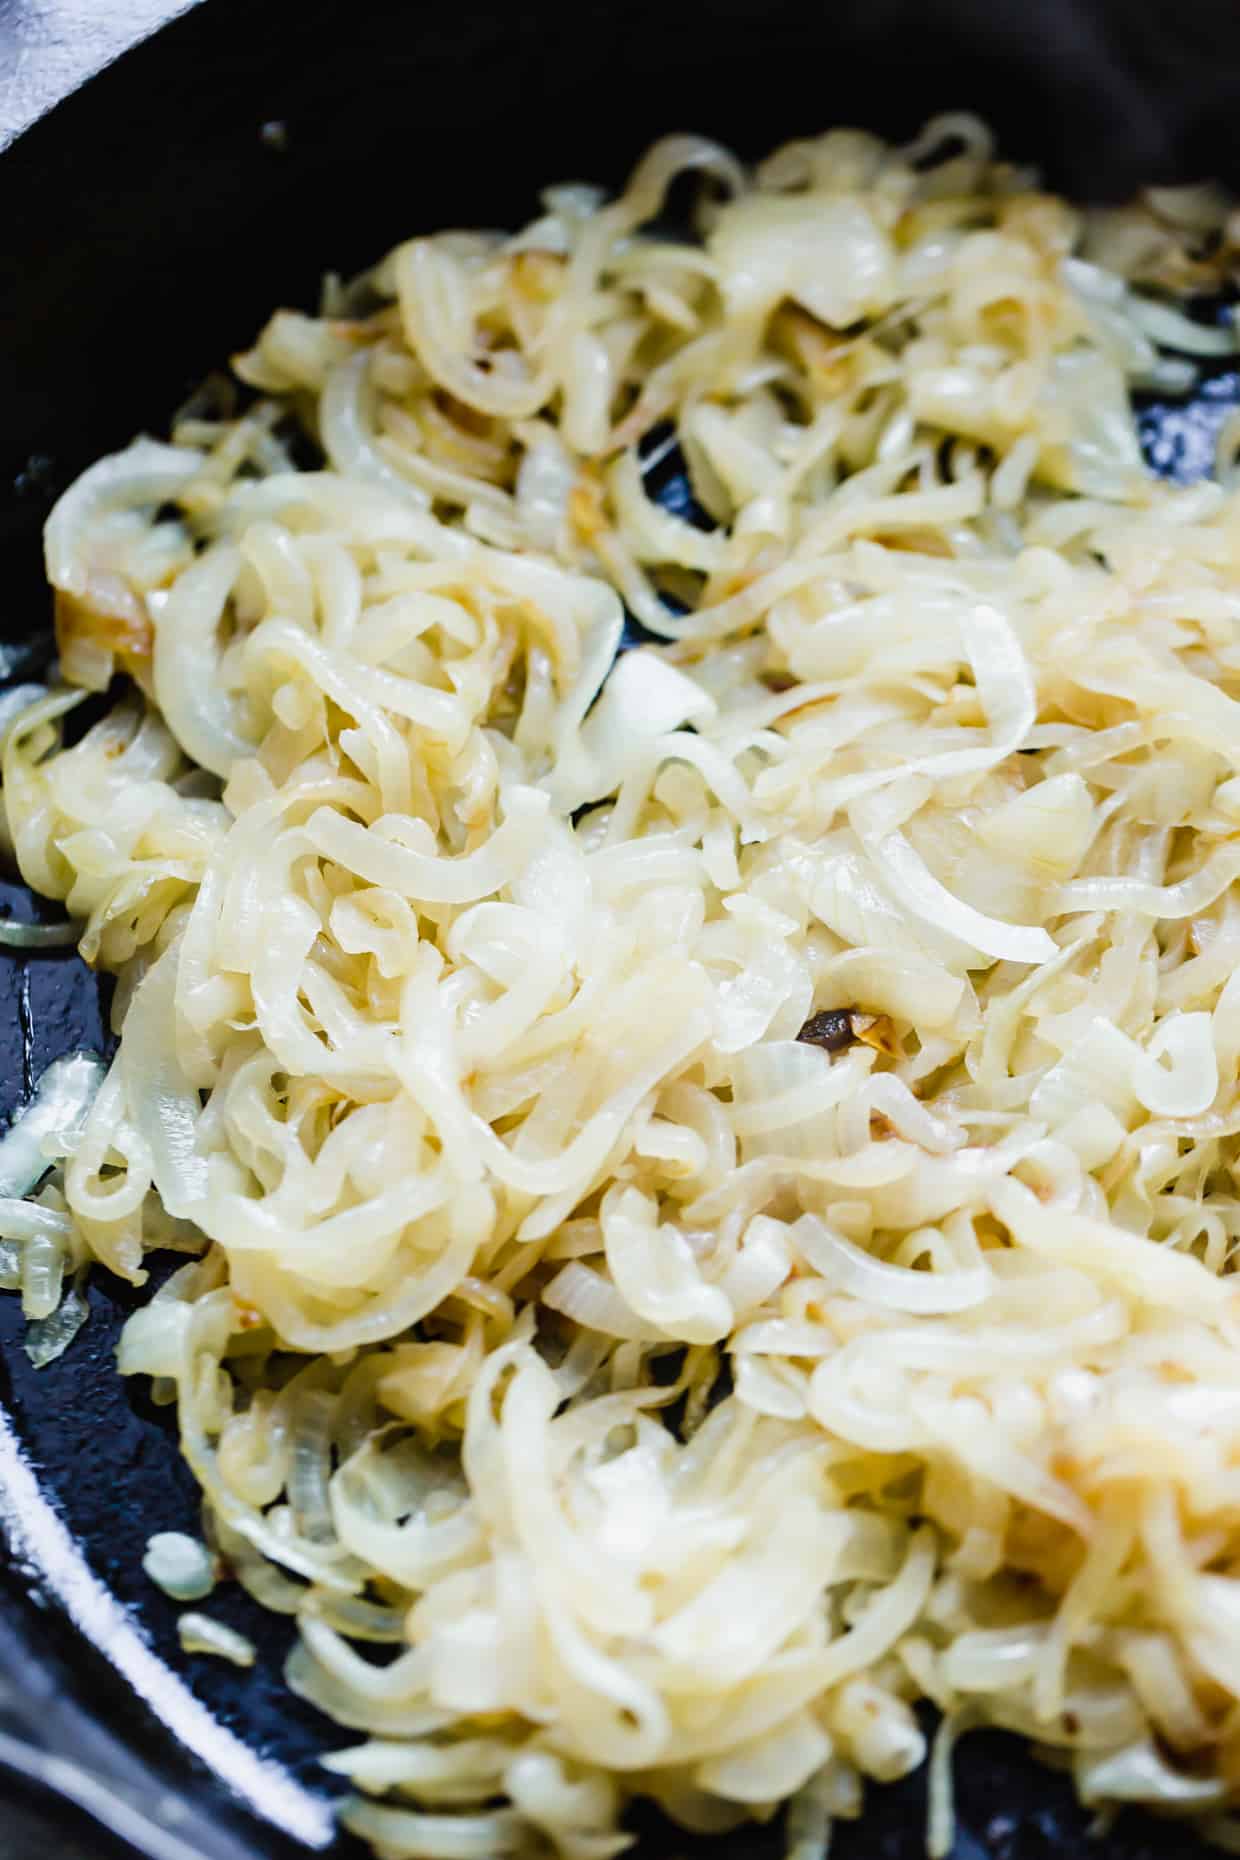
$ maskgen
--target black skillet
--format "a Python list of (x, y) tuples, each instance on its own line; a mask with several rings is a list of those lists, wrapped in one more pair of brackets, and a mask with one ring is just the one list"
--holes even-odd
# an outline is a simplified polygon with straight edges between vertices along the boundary
[[(1240, 13), (1229, 0), (832, 0), (547, 0), (434, 7), (396, 0), (206, 0), (61, 103), (0, 156), (0, 639), (36, 663), (48, 637), (38, 533), (52, 498), (83, 464), (144, 426), (157, 431), (200, 377), (248, 337), (276, 302), (312, 303), (322, 269), (355, 270), (401, 234), (451, 224), (514, 224), (530, 214), (540, 183), (577, 176), (614, 184), (651, 137), (673, 127), (702, 129), (756, 155), (785, 137), (848, 121), (903, 135), (934, 110), (973, 106), (991, 117), (1011, 152), (1041, 161), (1051, 184), (1077, 195), (1116, 199), (1143, 181), (1240, 175), (1233, 125), (1240, 100)], [(91, 1322), (62, 1361), (36, 1375), (22, 1351), (17, 1301), (0, 1296), (0, 1860), (49, 1851), (64, 1860), (290, 1860), (316, 1851), (357, 1854), (343, 1838), (328, 1847), (330, 1781), (315, 1764), (333, 1729), (283, 1691), (279, 1670), (288, 1630), (237, 1596), (211, 1605), (261, 1646), (254, 1674), (179, 1655), (173, 1607), (141, 1576), (139, 1558), (152, 1528), (195, 1528), (196, 1498), (169, 1423), (112, 1370), (114, 1337), (135, 1296), (100, 1274), (91, 1288)], [(1111, 1833), (1093, 1839), (1066, 1783), (1004, 1737), (975, 1735), (958, 1752), (959, 1860), (1172, 1860), (1193, 1846), (1183, 1830), (1126, 1814)], [(75, 957), (0, 960), (0, 1116), (8, 1117), (49, 1059), (80, 1046), (105, 1047), (106, 1017), (96, 982)], [(140, 23), (125, 0), (0, 0), (0, 137), (90, 65), (96, 40), (56, 37), (64, 13), (119, 45)], [(1240, 399), (1240, 375), (1220, 369), (1187, 401), (1141, 411), (1150, 462), (1173, 476), (1201, 475), (1223, 412)], [(871, 1792), (865, 1821), (837, 1837), (838, 1860), (921, 1860), (924, 1779)], [(640, 1822), (644, 1860), (706, 1848), (649, 1819)], [(652, 490), (682, 503), (688, 489), (674, 452), (650, 468)], [(725, 1842), (731, 1860), (778, 1855), (777, 1828)], [(0, 907), (21, 916), (38, 908), (18, 885), (4, 887)]]

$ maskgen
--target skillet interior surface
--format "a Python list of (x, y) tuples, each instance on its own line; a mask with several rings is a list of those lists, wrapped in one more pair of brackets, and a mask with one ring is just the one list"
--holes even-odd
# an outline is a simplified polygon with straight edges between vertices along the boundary
[[(184, 395), (280, 302), (313, 303), (322, 269), (354, 270), (402, 234), (452, 224), (518, 224), (544, 182), (578, 176), (614, 184), (652, 136), (678, 126), (717, 134), (748, 154), (840, 121), (906, 134), (934, 110), (969, 106), (990, 116), (1011, 153), (1043, 161), (1050, 183), (1073, 193), (1118, 198), (1139, 182), (1235, 170), (1225, 132), (1240, 90), (1240, 15), (1216, 5), (1146, 6), (1134, 20), (1121, 5), (1008, 7), (968, 0), (930, 10), (898, 0), (809, 8), (795, 0), (716, 0), (709, 12), (640, 0), (596, 10), (537, 0), (519, 9), (431, 9), (340, 0), (209, 0), (69, 99), (0, 158), (0, 210), (9, 261), (0, 275), (0, 351), (9, 367), (0, 458), (0, 547), (6, 594), (0, 627), (15, 677), (46, 654), (48, 610), (37, 537), (51, 499), (86, 461), (144, 428), (158, 431)], [(119, 1838), (91, 1835), (91, 1855), (141, 1852), (162, 1860), (285, 1860), (326, 1846), (331, 1782), (315, 1760), (340, 1734), (284, 1690), (279, 1673), (289, 1629), (225, 1587), (211, 1606), (261, 1647), (254, 1674), (179, 1654), (173, 1605), (141, 1575), (140, 1556), (152, 1529), (196, 1528), (196, 1488), (178, 1455), (172, 1418), (115, 1376), (112, 1348), (136, 1295), (100, 1272), (90, 1288), (92, 1320), (63, 1360), (36, 1374), (23, 1354), (17, 1300), (0, 1298), (0, 1516), (10, 1544), (0, 1575), (0, 1756), (8, 1800), (89, 1797), (95, 1776), (109, 1780)], [(958, 1755), (958, 1860), (1171, 1860), (1190, 1844), (1182, 1830), (1123, 1816), (1113, 1833), (1094, 1840), (1064, 1778), (1037, 1766), (1012, 1739), (968, 1737)], [(80, 1047), (107, 1048), (106, 1002), (78, 958), (0, 958), (0, 1116), (8, 1118), (50, 1059)], [(1188, 401), (1143, 407), (1142, 436), (1152, 465), (1173, 477), (1201, 475), (1225, 411), (1240, 402), (1240, 373), (1215, 370)], [(838, 1834), (839, 1860), (911, 1860), (924, 1852), (924, 1779), (871, 1791), (865, 1821)], [(741, 1860), (780, 1853), (778, 1829), (753, 1829), (710, 1847)], [(653, 1820), (642, 1823), (644, 1857), (706, 1849)], [(81, 1766), (52, 1776), (22, 1749), (43, 1742)], [(0, 907), (27, 916), (38, 907), (15, 883), (0, 889)], [(68, 1839), (75, 1808), (57, 1810)], [(360, 1852), (338, 1837), (333, 1857)], [(659, 494), (683, 494), (673, 474)]]

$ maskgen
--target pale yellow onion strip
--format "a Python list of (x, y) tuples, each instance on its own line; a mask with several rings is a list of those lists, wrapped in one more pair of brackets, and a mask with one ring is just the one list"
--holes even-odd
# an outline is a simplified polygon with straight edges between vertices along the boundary
[(58, 1210), (27, 1201), (5, 1197), (0, 1199), (0, 1234), (3, 1238), (23, 1242), (35, 1239), (51, 1241), (66, 1248), (73, 1237), (73, 1224), (69, 1215)]
[(107, 457), (89, 467), (58, 500), (45, 528), (45, 554), (48, 579), (55, 586), (80, 595), (87, 591), (90, 579), (90, 528), (103, 515), (115, 509), (150, 509), (176, 498), (203, 466), (201, 452), (138, 438), (124, 451)]
[[(589, 319), (592, 299), (613, 248), (658, 211), (667, 189), (677, 173), (698, 170), (714, 175), (736, 194), (744, 189), (743, 171), (727, 151), (699, 136), (670, 136), (651, 146), (633, 174), (623, 195), (585, 224), (570, 256), (564, 290), (553, 307), (544, 331), (544, 351), (548, 354), (569, 354)], [(641, 399), (624, 422), (636, 438), (660, 414), (648, 412)], [(610, 446), (622, 444), (619, 428), (611, 437)], [(675, 369), (677, 358), (673, 357), (667, 367)]]
[(564, 984), (568, 969), (568, 953), (563, 942), (534, 912), (495, 903), (476, 904), (457, 920), (448, 938), (448, 952), (455, 960), (472, 959), (485, 967), (492, 980), (506, 983), (502, 996), (460, 1031), (459, 1050), (465, 1062), (495, 1064), (509, 1046), (538, 1022)]
[[(395, 254), (396, 286), (408, 344), (439, 384), (461, 401), (483, 413), (511, 420), (530, 418), (541, 408), (552, 390), (552, 378), (546, 368), (523, 378), (501, 372), (496, 366), (486, 373), (475, 359), (453, 341), (457, 310), (451, 301), (460, 287), (454, 261), (428, 240), (414, 240)], [(472, 341), (472, 329), (465, 333)]]
[(658, 1227), (651, 1204), (634, 1190), (612, 1192), (605, 1200), (602, 1221), (607, 1262), (613, 1281), (630, 1309), (667, 1336), (694, 1343), (718, 1342), (728, 1335), (734, 1320), (731, 1302), (719, 1287), (705, 1282), (682, 1235), (673, 1227)]
[(579, 1261), (569, 1260), (542, 1291), (540, 1302), (550, 1309), (561, 1313), (582, 1329), (596, 1332), (605, 1337), (631, 1341), (659, 1341), (663, 1334), (657, 1327), (637, 1317), (612, 1282)]
[(794, 1245), (828, 1284), (878, 1305), (898, 1310), (928, 1314), (947, 1313), (971, 1309), (984, 1303), (992, 1288), (992, 1276), (986, 1267), (943, 1273), (923, 1273), (883, 1263), (840, 1236), (812, 1215), (803, 1215), (789, 1232)]
[[(296, 1225), (277, 1196), (260, 1199), (228, 1193), (212, 1194), (200, 1214), (201, 1223), (230, 1253), (246, 1251), (282, 1256), (291, 1265), (303, 1263), (312, 1277), (318, 1256), (327, 1264), (346, 1261), (354, 1249), (364, 1255), (367, 1241), (397, 1236), (413, 1223), (445, 1206), (453, 1193), (453, 1180), (442, 1167), (391, 1187), (360, 1205), (343, 1209), (318, 1222)], [(348, 1285), (347, 1272), (341, 1283)]]
[(1022, 1246), (1063, 1262), (1086, 1261), (1105, 1280), (1134, 1301), (1171, 1309), (1213, 1324), (1231, 1325), (1240, 1320), (1240, 1300), (1193, 1257), (1144, 1243), (1138, 1236), (1096, 1219), (1044, 1209), (1030, 1190), (1009, 1178), (991, 1188), (988, 1201)]
[(222, 536), (239, 534), (254, 518), (277, 515), (287, 520), (289, 516), (303, 511), (323, 526), (333, 526), (348, 533), (351, 545), (372, 548), (386, 546), (423, 553), (431, 580), (439, 580), (452, 572), (450, 565), (471, 563), (479, 546), (460, 531), (440, 522), (415, 502), (374, 484), (361, 483), (331, 473), (288, 470), (260, 480), (234, 482), (213, 523)]
[(667, 562), (713, 574), (722, 564), (726, 542), (717, 532), (704, 532), (663, 509), (647, 498), (635, 450), (622, 453), (609, 468), (608, 476), (617, 522), (626, 532), (637, 561), (644, 563)]
[(474, 852), (454, 858), (419, 852), (342, 818), (339, 814), (322, 808), (309, 819), (304, 830), (308, 842), (325, 855), (371, 883), (388, 887), (418, 902), (470, 905), (500, 890), (519, 874), (547, 814), (547, 796), (526, 786), (508, 790), (506, 818), (485, 845)]
[(1058, 891), (1055, 908), (1061, 912), (1097, 910), (1122, 911), (1143, 917), (1172, 920), (1191, 918), (1215, 902), (1240, 875), (1240, 844), (1230, 842), (1219, 845), (1191, 875), (1172, 885), (1156, 885), (1132, 877), (1086, 877), (1068, 881)]
[(155, 632), (153, 676), (157, 704), (180, 744), (193, 759), (216, 774), (225, 776), (234, 762), (250, 753), (253, 745), (243, 707), (223, 686), (219, 629), (240, 568), (240, 555), (231, 545), (221, 544), (201, 555), (179, 578), (162, 606)]
[(651, 1598), (640, 1590), (631, 1573), (596, 1544), (585, 1542), (562, 1514), (552, 1480), (548, 1451), (549, 1424), (561, 1398), (553, 1376), (536, 1358), (527, 1356), (508, 1386), (502, 1406), (501, 1439), (508, 1480), (508, 1500), (518, 1535), (530, 1560), (548, 1582), (554, 1579), (557, 1594), (579, 1622), (602, 1634), (644, 1634), (654, 1618)]
[(469, 725), (463, 706), (451, 694), (369, 665), (361, 675), (340, 656), (314, 640), (288, 621), (270, 618), (255, 629), (246, 644), (246, 663), (267, 668), (271, 660), (292, 662), (312, 678), (316, 686), (365, 726), (389, 711), (444, 740), (455, 751), (463, 746)]
[[(63, 899), (72, 883), (50, 828), (55, 816), (46, 770), (40, 765), (47, 752), (47, 737), (41, 734), (41, 726), (52, 726), (85, 700), (86, 692), (79, 690), (47, 691), (8, 725), (3, 735), (3, 792), (8, 833), (22, 877), (38, 894)], [(31, 738), (39, 745), (39, 759), (32, 754)]]
[[(903, 832), (891, 832), (867, 850), (873, 866), (891, 888), (895, 896), (922, 921), (949, 931), (970, 947), (996, 960), (1041, 964), (1056, 956), (1058, 947), (1045, 929), (1008, 924), (978, 911), (953, 895), (935, 878)], [(865, 843), (864, 828), (859, 828), (859, 835)]]
[(185, 1077), (176, 1052), (175, 1027), (178, 947), (173, 943), (148, 972), (129, 1007), (118, 1063), (128, 1116), (146, 1145), (163, 1205), (173, 1214), (193, 1219), (207, 1191), (206, 1161), (198, 1147), (197, 1129), (202, 1110), (198, 1093)]
[(319, 424), (323, 447), (334, 469), (345, 477), (373, 485), (422, 509), (429, 510), (430, 499), (425, 490), (393, 465), (374, 429), (370, 376), (372, 356), (370, 350), (364, 348), (329, 370), (319, 402)]
[(344, 1826), (373, 1844), (375, 1852), (398, 1860), (501, 1860), (528, 1850), (527, 1828), (523, 1818), (510, 1809), (467, 1815), (457, 1812), (447, 1815), (402, 1808), (355, 1797), (347, 1802), (340, 1816)]
[(236, 1267), (235, 1271), (240, 1293), (251, 1296), (268, 1314), (279, 1337), (296, 1348), (316, 1352), (347, 1350), (397, 1337), (439, 1305), (467, 1274), (478, 1243), (477, 1225), (464, 1218), (453, 1223), (441, 1251), (422, 1272), (411, 1275), (405, 1263), (358, 1313), (323, 1322), (305, 1316), (302, 1306), (284, 1291), (277, 1280)]
[[(644, 1097), (666, 1078), (675, 1074), (703, 1042), (710, 1027), (705, 1011), (694, 1005), (639, 1072), (598, 1109), (560, 1157), (546, 1162), (528, 1162), (518, 1156), (478, 1120), (474, 1127), (488, 1166), (499, 1180), (525, 1193), (550, 1195), (583, 1194)], [(523, 1225), (520, 1238), (538, 1238), (539, 1218), (531, 1214)]]

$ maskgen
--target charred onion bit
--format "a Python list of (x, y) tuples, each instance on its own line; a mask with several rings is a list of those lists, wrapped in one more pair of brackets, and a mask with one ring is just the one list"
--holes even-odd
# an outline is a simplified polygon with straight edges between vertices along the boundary
[(814, 1015), (804, 1024), (796, 1037), (800, 1041), (818, 1046), (831, 1053), (837, 1053), (843, 1051), (856, 1042), (859, 1036), (855, 1029), (852, 1012), (848, 1010), (827, 1010)]
[(797, 1036), (798, 1041), (816, 1045), (833, 1054), (843, 1051), (853, 1044), (860, 1042), (891, 1058), (902, 1058), (903, 1054), (892, 1022), (888, 1016), (859, 1013), (855, 1010), (835, 1009), (823, 1011), (812, 1016), (803, 1026)]

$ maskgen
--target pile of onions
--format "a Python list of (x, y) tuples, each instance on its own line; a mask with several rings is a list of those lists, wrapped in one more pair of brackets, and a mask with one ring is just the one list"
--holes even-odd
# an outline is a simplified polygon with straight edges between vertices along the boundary
[[(125, 1328), (119, 1366), (178, 1403), (184, 1451), (204, 1491), (207, 1544), (155, 1542), (151, 1574), (190, 1601), (223, 1569), (301, 1626), (288, 1682), (354, 1735), (331, 1762), (358, 1790), (346, 1819), (383, 1856), (609, 1858), (633, 1795), (708, 1833), (786, 1803), (789, 1853), (814, 1860), (869, 1778), (896, 1778), (923, 1760), (919, 1699), (945, 1713), (931, 1778), (933, 1850), (949, 1845), (951, 1745), (974, 1724), (1003, 1725), (1060, 1754), (1089, 1804), (1146, 1801), (1231, 1839), (1240, 1775), (1240, 1089), (1240, 522), (1225, 431), (1218, 481), (1174, 489), (1145, 470), (1129, 403), (1134, 386), (1182, 387), (1237, 338), (1176, 305), (1232, 263), (1230, 204), (1211, 189), (1154, 193), (1121, 212), (1079, 213), (994, 156), (983, 125), (953, 116), (901, 149), (852, 131), (788, 145), (753, 173), (699, 137), (658, 143), (619, 198), (555, 187), (524, 232), (415, 238), (310, 316), (281, 310), (235, 370), (261, 397), (243, 412), (198, 410), (86, 471), (47, 525), (64, 679), (0, 714), (5, 832), (27, 882), (65, 907), (89, 960), (117, 974), (118, 1055), (107, 1073), (73, 1060), (0, 1148), (0, 1266), (39, 1324), (75, 1298), (43, 1353), (70, 1341), (90, 1261), (139, 1284), (153, 1248), (188, 1256)], [(120, 667), (130, 694), (70, 747), (65, 718)], [(669, 185), (701, 177), (696, 238), (656, 230)], [(185, 1644), (242, 1661), (254, 1651), (192, 1614)], [(688, 487), (674, 509), (647, 482), (678, 445)], [(628, 611), (647, 641), (617, 659)], [(324, 464), (294, 466), (295, 428)]]

